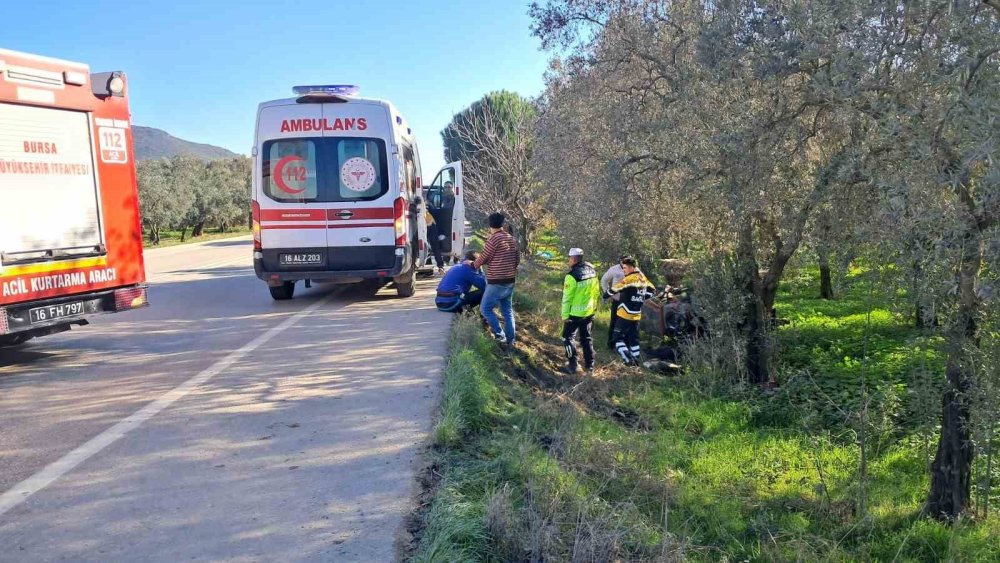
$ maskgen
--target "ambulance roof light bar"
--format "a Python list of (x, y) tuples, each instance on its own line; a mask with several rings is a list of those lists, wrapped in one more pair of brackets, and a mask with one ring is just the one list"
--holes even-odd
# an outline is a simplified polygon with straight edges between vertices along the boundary
[(299, 97), (297, 101), (301, 103), (330, 101), (337, 102), (346, 102), (350, 98), (358, 96), (360, 89), (354, 85), (305, 85), (293, 87), (293, 92)]

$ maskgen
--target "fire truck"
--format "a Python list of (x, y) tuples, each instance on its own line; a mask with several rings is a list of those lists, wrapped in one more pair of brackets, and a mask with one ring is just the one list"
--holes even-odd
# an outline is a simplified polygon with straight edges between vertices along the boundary
[(88, 65), (0, 49), (0, 346), (19, 344), (31, 338), (65, 331), (76, 325), (87, 325), (89, 317), (147, 306), (141, 231), (127, 80), (122, 72), (91, 73)]

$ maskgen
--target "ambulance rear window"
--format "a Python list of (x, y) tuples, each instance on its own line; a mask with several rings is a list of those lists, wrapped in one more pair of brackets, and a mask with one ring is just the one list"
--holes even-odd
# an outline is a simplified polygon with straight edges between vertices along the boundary
[(284, 139), (265, 142), (263, 148), (264, 159), (262, 168), (264, 193), (275, 201), (292, 203), (362, 201), (377, 199), (388, 191), (387, 161), (385, 143), (382, 139), (337, 137), (333, 138)]
[(319, 197), (317, 170), (317, 144), (314, 140), (296, 139), (272, 142), (265, 150), (266, 158), (264, 169), (265, 189), (268, 196), (274, 200), (286, 202), (317, 201)]

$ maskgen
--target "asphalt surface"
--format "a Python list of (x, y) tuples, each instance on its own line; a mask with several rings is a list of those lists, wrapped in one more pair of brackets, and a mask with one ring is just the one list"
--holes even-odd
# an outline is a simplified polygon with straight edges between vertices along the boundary
[(395, 558), (395, 540), (412, 500), (415, 460), (431, 428), (432, 411), (438, 403), (449, 319), (432, 307), (433, 280), (421, 281), (416, 297), (400, 300), (390, 288), (373, 297), (325, 284), (298, 290), (295, 300), (275, 303), (251, 270), (249, 240), (241, 239), (147, 251), (147, 274), (151, 281), (150, 308), (97, 318), (90, 326), (36, 340), (17, 349), (0, 350), (0, 561), (387, 561)]

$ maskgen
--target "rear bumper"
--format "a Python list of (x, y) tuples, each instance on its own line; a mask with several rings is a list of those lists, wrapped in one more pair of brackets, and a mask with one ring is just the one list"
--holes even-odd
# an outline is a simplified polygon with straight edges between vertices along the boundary
[[(40, 300), (0, 307), (0, 335), (25, 334), (35, 336), (39, 336), (67, 330), (69, 326), (87, 324), (87, 318), (97, 315), (115, 313), (148, 306), (147, 289), (145, 285), (137, 285), (108, 290)], [(78, 314), (48, 319), (40, 319), (38, 315), (32, 316), (32, 310), (44, 310), (47, 318), (50, 306), (63, 313), (70, 304), (82, 304), (82, 311)]]
[[(413, 264), (412, 259), (409, 255), (395, 256), (393, 264), (386, 268), (342, 269), (325, 269), (293, 268), (278, 269), (274, 268), (272, 260), (267, 260), (259, 251), (255, 251), (253, 262), (256, 276), (270, 285), (279, 285), (285, 282), (293, 281), (310, 280), (346, 283), (354, 283), (369, 279), (394, 278), (410, 270)], [(283, 250), (283, 252), (295, 252), (295, 250)]]

